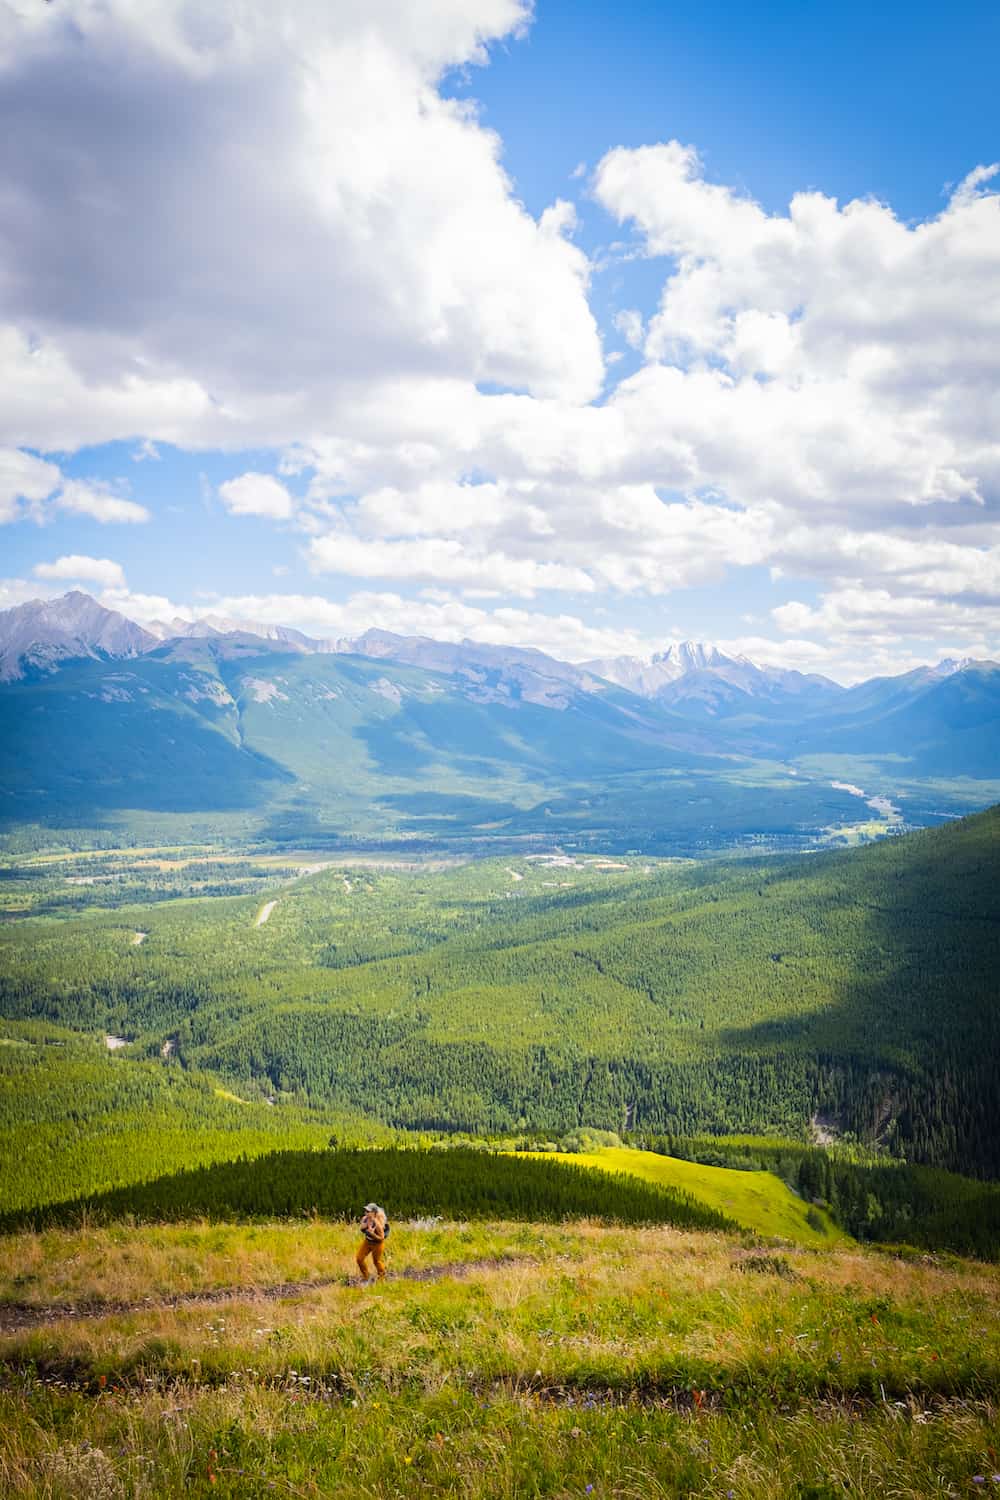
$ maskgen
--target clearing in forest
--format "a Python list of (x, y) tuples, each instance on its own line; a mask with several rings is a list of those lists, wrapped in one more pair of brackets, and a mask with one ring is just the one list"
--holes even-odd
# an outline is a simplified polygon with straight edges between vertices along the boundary
[(277, 900), (271, 900), (261, 907), (256, 917), (254, 924), (255, 927), (261, 927), (267, 922), (277, 904)]

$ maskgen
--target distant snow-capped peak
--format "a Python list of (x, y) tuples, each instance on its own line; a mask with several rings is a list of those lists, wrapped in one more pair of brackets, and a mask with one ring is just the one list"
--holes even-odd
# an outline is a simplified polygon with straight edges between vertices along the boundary
[(716, 644), (689, 640), (674, 643), (647, 659), (628, 656), (595, 660), (582, 664), (595, 674), (632, 692), (668, 704), (697, 699), (707, 706), (726, 697), (734, 701), (745, 696), (770, 699), (840, 692), (839, 687), (828, 679), (789, 668), (762, 665), (745, 656), (726, 652)]
[(234, 634), (251, 635), (261, 639), (313, 648), (318, 648), (319, 644), (301, 632), (290, 627), (249, 620), (213, 615), (205, 615), (191, 621), (176, 617), (171, 621), (155, 620), (147, 624), (146, 629), (160, 640), (183, 638), (205, 639)]
[(748, 662), (746, 658), (738, 658), (727, 654), (714, 644), (687, 640), (673, 643), (648, 658), (627, 655), (616, 657), (594, 659), (581, 664), (585, 670), (643, 696), (656, 696), (661, 689), (693, 671), (716, 669)]
[(652, 655), (652, 663), (674, 670), (676, 677), (691, 671), (713, 669), (738, 664), (755, 665), (743, 656), (734, 656), (723, 651), (715, 644), (687, 640), (670, 645), (665, 651)]
[(961, 658), (944, 658), (928, 670), (936, 677), (947, 677), (983, 664), (979, 659), (969, 656)]

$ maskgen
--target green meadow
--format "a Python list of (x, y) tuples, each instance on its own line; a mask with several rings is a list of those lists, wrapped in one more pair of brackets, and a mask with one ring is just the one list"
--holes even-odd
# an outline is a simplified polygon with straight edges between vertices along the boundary
[(848, 1243), (850, 1238), (835, 1227), (826, 1211), (807, 1204), (771, 1172), (715, 1167), (641, 1150), (609, 1147), (594, 1153), (536, 1153), (553, 1159), (606, 1172), (623, 1173), (671, 1190), (680, 1191), (727, 1216), (743, 1228), (759, 1234), (813, 1247)]
[(618, 1225), (395, 1221), (385, 1284), (352, 1285), (354, 1232), (347, 1223), (308, 1219), (284, 1224), (81, 1227), (8, 1237), (0, 1248), (0, 1485), (16, 1497), (319, 1496), (350, 1494), (375, 1500), (445, 1493), (480, 1500), (583, 1496), (620, 1500), (684, 1495), (742, 1500), (983, 1494), (997, 1487), (1000, 1275), (982, 1264), (925, 1257), (902, 1259), (856, 1248), (775, 1247), (754, 1237)]

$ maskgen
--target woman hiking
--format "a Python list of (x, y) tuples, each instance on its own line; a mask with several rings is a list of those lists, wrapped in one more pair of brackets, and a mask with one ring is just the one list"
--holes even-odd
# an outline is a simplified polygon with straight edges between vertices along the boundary
[(360, 1221), (360, 1226), (363, 1238), (356, 1254), (356, 1260), (362, 1281), (366, 1283), (369, 1279), (367, 1260), (370, 1255), (378, 1281), (385, 1277), (384, 1250), (384, 1242), (390, 1231), (390, 1225), (385, 1211), (377, 1203), (367, 1203)]

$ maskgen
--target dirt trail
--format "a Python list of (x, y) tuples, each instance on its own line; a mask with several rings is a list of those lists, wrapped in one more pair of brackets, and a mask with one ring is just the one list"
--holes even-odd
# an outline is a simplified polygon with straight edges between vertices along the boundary
[[(299, 1297), (332, 1286), (362, 1286), (357, 1276), (338, 1275), (310, 1280), (279, 1283), (265, 1286), (239, 1286), (213, 1289), (165, 1298), (149, 1298), (136, 1301), (80, 1301), (75, 1303), (46, 1305), (0, 1301), (0, 1335), (7, 1335), (61, 1321), (92, 1320), (151, 1311), (169, 1310), (234, 1302), (277, 1301)], [(388, 1279), (428, 1282), (449, 1278), (460, 1279), (477, 1271), (502, 1269), (510, 1266), (536, 1264), (535, 1257), (511, 1255), (417, 1267), (389, 1270)]]
[(261, 907), (256, 917), (254, 924), (255, 927), (261, 927), (267, 922), (277, 904), (277, 900), (271, 900)]

